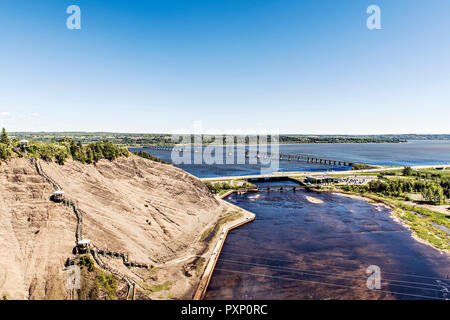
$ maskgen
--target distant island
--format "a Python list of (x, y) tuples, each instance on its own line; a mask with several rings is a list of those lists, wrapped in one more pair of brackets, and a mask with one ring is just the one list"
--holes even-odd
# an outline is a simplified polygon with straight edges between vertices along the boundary
[[(29, 139), (41, 142), (56, 142), (63, 138), (68, 137), (75, 139), (83, 144), (87, 144), (99, 141), (108, 140), (115, 144), (128, 147), (172, 146), (177, 143), (173, 140), (171, 134), (153, 134), (98, 132), (11, 132), (9, 136), (21, 139)], [(279, 144), (285, 144), (316, 143), (400, 143), (412, 140), (450, 140), (450, 134), (434, 135), (412, 134), (402, 134), (396, 135), (392, 134), (380, 135), (310, 135), (284, 134), (279, 136)], [(203, 138), (204, 144), (211, 142), (212, 138), (205, 136)], [(248, 143), (248, 136), (244, 142)]]

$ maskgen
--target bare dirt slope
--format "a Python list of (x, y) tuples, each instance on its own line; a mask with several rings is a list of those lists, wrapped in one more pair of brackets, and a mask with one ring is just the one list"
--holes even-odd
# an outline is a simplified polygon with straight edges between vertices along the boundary
[(17, 299), (41, 299), (45, 298), (56, 299), (64, 298), (66, 294), (63, 270), (64, 261), (69, 256), (74, 245), (75, 218), (72, 211), (48, 200), (53, 190), (36, 172), (29, 159), (12, 159), (7, 163), (3, 163), (0, 167), (0, 292), (0, 298)]
[(83, 236), (93, 241), (97, 247), (129, 252), (131, 259), (148, 263), (162, 261), (172, 258), (176, 253), (197, 241), (201, 231), (211, 224), (219, 214), (225, 210), (221, 202), (217, 201), (200, 180), (177, 168), (133, 156), (128, 158), (121, 158), (114, 161), (102, 160), (95, 165), (88, 165), (73, 161), (69, 161), (63, 166), (53, 163), (41, 162), (43, 169), (49, 176), (60, 184), (68, 197), (79, 201), (79, 207), (87, 213), (84, 219)]
[[(203, 232), (215, 224), (219, 215), (230, 209), (225, 204), (214, 197), (200, 180), (175, 167), (132, 156), (113, 161), (101, 160), (95, 166), (69, 160), (64, 166), (39, 160), (45, 173), (61, 185), (67, 197), (79, 201), (79, 208), (86, 212), (83, 224), (83, 237), (91, 240), (96, 247), (129, 253), (130, 260), (151, 264), (159, 264), (190, 253), (197, 253), (203, 245), (198, 242)], [(49, 298), (48, 279), (64, 287), (64, 281), (58, 281), (57, 275), (62, 275), (63, 262), (69, 256), (75, 243), (75, 217), (72, 211), (59, 204), (54, 204), (48, 200), (53, 190), (35, 171), (28, 159), (13, 159), (1, 165), (0, 202), (0, 265), (2, 269), (0, 276), (0, 293), (13, 298)], [(133, 268), (127, 268), (118, 262), (116, 267), (139, 283), (145, 282), (146, 275)], [(181, 296), (183, 290), (192, 290), (185, 282), (178, 292)], [(38, 282), (43, 289), (35, 293)]]

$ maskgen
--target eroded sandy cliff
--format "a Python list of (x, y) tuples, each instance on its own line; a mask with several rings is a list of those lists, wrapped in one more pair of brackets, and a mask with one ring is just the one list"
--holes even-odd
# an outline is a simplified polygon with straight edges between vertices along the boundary
[[(160, 265), (186, 255), (199, 253), (203, 245), (199, 240), (203, 232), (216, 223), (218, 217), (229, 209), (224, 203), (214, 198), (201, 181), (177, 168), (133, 156), (128, 158), (120, 158), (112, 162), (103, 159), (93, 166), (69, 160), (63, 167), (52, 162), (39, 161), (45, 173), (61, 185), (67, 197), (79, 201), (79, 208), (86, 213), (83, 219), (83, 237), (92, 240), (96, 247), (129, 253), (130, 259), (151, 265)], [(48, 201), (54, 189), (36, 171), (30, 160), (25, 158), (16, 158), (0, 165), (0, 279), (0, 295), (17, 299), (66, 298), (68, 294), (65, 284), (67, 276), (63, 271), (64, 261), (71, 256), (75, 241), (76, 219), (73, 210), (62, 205)], [(110, 259), (117, 269), (139, 283), (146, 283), (149, 279), (156, 280), (149, 272), (126, 267), (117, 259)], [(174, 286), (176, 293), (182, 297), (192, 291), (193, 279), (187, 279)], [(161, 274), (170, 278), (182, 277), (182, 269), (178, 268)]]

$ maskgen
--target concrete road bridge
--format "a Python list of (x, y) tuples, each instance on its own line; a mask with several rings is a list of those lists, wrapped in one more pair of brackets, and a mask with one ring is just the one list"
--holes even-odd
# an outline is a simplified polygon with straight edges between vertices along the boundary
[[(250, 159), (250, 158), (263, 159), (285, 161), (289, 161), (304, 162), (312, 164), (326, 165), (331, 166), (352, 166), (356, 163), (345, 160), (328, 159), (311, 155), (303, 154), (274, 153), (270, 152), (264, 152), (249, 150), (243, 149), (245, 150), (238, 150), (238, 152), (245, 152), (245, 158)], [(147, 148), (155, 150), (169, 151), (171, 152), (174, 150), (180, 152), (192, 152), (192, 147), (171, 147), (173, 146), (163, 147), (154, 146), (152, 147), (147, 147)]]
[[(407, 166), (397, 166), (393, 167), (383, 167), (371, 169), (356, 170), (342, 171), (331, 171), (311, 172), (301, 171), (281, 172), (277, 172), (270, 174), (257, 174), (253, 175), (231, 176), (200, 178), (200, 180), (205, 181), (232, 180), (242, 180), (251, 181), (260, 180), (260, 181), (265, 179), (270, 180), (275, 179), (279, 180), (284, 179), (289, 179), (289, 177), (319, 176), (328, 175), (343, 175), (341, 174), (356, 175), (362, 173), (366, 173), (404, 169)], [(433, 165), (411, 166), (412, 170), (429, 169), (437, 169), (450, 168), (450, 164), (443, 164), (439, 165)]]

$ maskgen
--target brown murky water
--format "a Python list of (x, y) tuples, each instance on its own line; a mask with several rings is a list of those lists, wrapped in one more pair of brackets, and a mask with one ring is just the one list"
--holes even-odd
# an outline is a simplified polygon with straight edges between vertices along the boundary
[[(436, 250), (411, 238), (411, 232), (392, 219), (387, 208), (371, 204), (361, 200), (333, 194), (302, 191), (289, 191), (281, 192), (277, 191), (230, 195), (226, 200), (257, 214), (254, 222), (235, 230), (230, 233), (222, 252), (205, 298), (210, 299), (441, 299), (450, 298), (450, 256), (441, 254)], [(381, 273), (381, 290), (368, 290), (366, 284), (369, 275), (365, 271), (369, 265), (379, 266)], [(307, 200), (307, 195), (319, 199), (324, 203), (312, 203)]]

